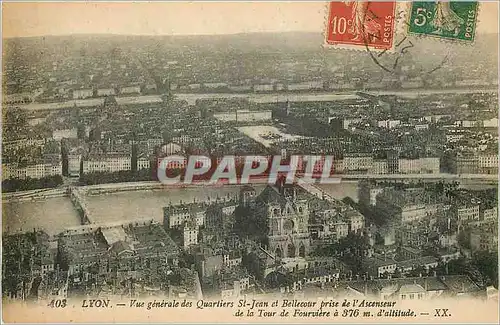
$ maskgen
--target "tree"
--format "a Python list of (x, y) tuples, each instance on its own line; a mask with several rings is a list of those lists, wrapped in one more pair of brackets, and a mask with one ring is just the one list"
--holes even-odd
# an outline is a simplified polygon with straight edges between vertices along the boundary
[[(486, 285), (487, 279), (482, 273), (473, 260), (471, 261), (464, 258), (459, 258), (459, 259), (448, 261), (450, 262), (440, 264), (436, 269), (436, 273), (439, 275), (466, 275), (470, 277), (472, 281), (473, 281), (480, 286)], [(488, 265), (491, 261), (487, 262)], [(495, 272), (499, 272), (496, 269)]]
[(28, 127), (28, 114), (27, 110), (17, 107), (14, 108), (8, 108), (5, 110), (3, 110), (3, 114), (2, 119), (4, 131), (4, 137), (7, 138), (16, 137), (20, 134), (25, 134)]
[(137, 172), (137, 168), (138, 152), (138, 146), (136, 142), (134, 141), (132, 144), (131, 164), (131, 171), (135, 173)]
[(466, 231), (463, 231), (459, 233), (457, 240), (459, 245), (464, 248), (469, 249), (470, 249), (470, 232)]
[(427, 271), (425, 267), (421, 265), (418, 266), (409, 272), (409, 276), (412, 277), (418, 277), (427, 275)]
[(498, 257), (497, 252), (480, 251), (472, 258), (472, 263), (484, 277), (485, 285), (492, 285), (498, 289)]
[(38, 179), (27, 178), (25, 179), (7, 179), (2, 182), (2, 192), (8, 192), (21, 191), (37, 189), (46, 188), (54, 188), (62, 184), (64, 179), (59, 175), (53, 175), (55, 176), (50, 176)]

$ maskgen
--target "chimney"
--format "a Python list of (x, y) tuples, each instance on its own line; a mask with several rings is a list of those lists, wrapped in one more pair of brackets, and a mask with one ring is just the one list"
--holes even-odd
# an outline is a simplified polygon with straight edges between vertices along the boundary
[(424, 288), (427, 293), (428, 290), (428, 281), (427, 276), (424, 281)]

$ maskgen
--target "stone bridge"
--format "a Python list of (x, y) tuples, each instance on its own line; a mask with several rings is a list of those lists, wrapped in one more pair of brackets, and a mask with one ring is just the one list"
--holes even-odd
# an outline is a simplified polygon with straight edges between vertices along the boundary
[(6, 201), (22, 201), (37, 200), (41, 200), (56, 197), (63, 197), (67, 195), (67, 188), (57, 188), (53, 189), (42, 189), (25, 191), (9, 193), (2, 193), (2, 199)]
[(368, 179), (381, 180), (392, 180), (396, 181), (399, 180), (427, 181), (431, 182), (438, 181), (465, 181), (481, 183), (498, 184), (498, 174), (460, 174), (438, 173), (426, 174), (420, 173), (422, 174), (345, 174), (337, 175), (341, 178), (347, 180), (364, 180)]
[(76, 188), (70, 187), (68, 188), (69, 196), (70, 198), (72, 203), (78, 212), (80, 216), (80, 220), (82, 225), (84, 225), (94, 223), (94, 219), (87, 205), (87, 203), (85, 199), (83, 194)]
[(330, 195), (323, 190), (318, 187), (314, 184), (311, 183), (301, 182), (300, 181), (296, 184), (298, 185), (311, 194), (321, 199), (324, 199), (330, 201), (337, 201)]

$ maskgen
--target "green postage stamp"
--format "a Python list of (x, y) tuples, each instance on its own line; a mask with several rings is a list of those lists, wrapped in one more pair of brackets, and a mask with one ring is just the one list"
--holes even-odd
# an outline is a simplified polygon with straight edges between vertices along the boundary
[(447, 39), (451, 39), (472, 42), (474, 41), (477, 23), (478, 6), (478, 2), (465, 2), (459, 1), (452, 2), (437, 1), (433, 2), (412, 2), (411, 11), (409, 16), (408, 29), (409, 33), (420, 35), (427, 35)]

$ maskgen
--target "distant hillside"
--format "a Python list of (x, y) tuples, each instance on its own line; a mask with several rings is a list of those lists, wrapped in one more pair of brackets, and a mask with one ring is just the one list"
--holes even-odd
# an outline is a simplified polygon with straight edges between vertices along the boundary
[(249, 50), (253, 51), (260, 49), (287, 50), (306, 50), (319, 49), (322, 43), (323, 36), (319, 33), (299, 32), (289, 32), (285, 33), (254, 33), (222, 35), (166, 36), (135, 36), (99, 34), (95, 35), (82, 35), (52, 36), (17, 38), (10, 38), (3, 40), (7, 46), (15, 43), (19, 44), (35, 46), (59, 46), (64, 44), (74, 46), (88, 46), (97, 45), (105, 47), (112, 47), (119, 46), (125, 48), (133, 46), (159, 47), (165, 49), (191, 48), (220, 50), (231, 49), (244, 51)]
[[(284, 33), (255, 33), (220, 35), (167, 36), (117, 35), (110, 34), (53, 36), (17, 38), (4, 39), (6, 46), (14, 44), (36, 46), (59, 46), (64, 45), (72, 47), (92, 46), (97, 45), (102, 48), (119, 46), (123, 48), (140, 46), (166, 50), (170, 49), (189, 48), (201, 50), (223, 50), (252, 51), (265, 49), (279, 51), (299, 51), (320, 50), (323, 42), (323, 37), (322, 33), (302, 32), (286, 32)], [(462, 46), (456, 49), (467, 52), (497, 53), (498, 45), (498, 36), (494, 34), (478, 34), (474, 46)], [(418, 42), (420, 50), (427, 51), (431, 46), (433, 51), (442, 52), (450, 48), (450, 44), (454, 47), (452, 43), (432, 40), (426, 42), (424, 38)]]
[[(4, 39), (4, 46), (5, 60), (11, 62), (24, 58), (28, 63), (43, 57), (50, 59), (52, 55), (61, 55), (68, 56), (93, 55), (98, 56), (119, 55), (139, 51), (157, 56), (167, 56), (180, 57), (199, 54), (213, 57), (237, 59), (246, 53), (248, 57), (259, 59), (260, 54), (263, 59), (266, 54), (277, 55), (278, 57), (323, 56), (329, 60), (338, 60), (343, 63), (354, 60), (360, 64), (360, 60), (365, 60), (369, 58), (364, 51), (336, 50), (322, 48), (323, 37), (322, 33), (300, 32), (288, 32), (284, 33), (255, 33), (224, 35), (168, 36), (85, 35), (52, 36)], [(485, 67), (496, 69), (498, 62), (498, 38), (496, 34), (478, 34), (475, 42), (472, 46), (426, 37), (412, 38), (414, 46), (407, 52), (415, 59), (424, 63), (428, 60), (432, 62), (436, 61), (436, 57), (448, 57), (450, 63), (456, 66), (460, 65), (467, 67), (473, 61)]]

